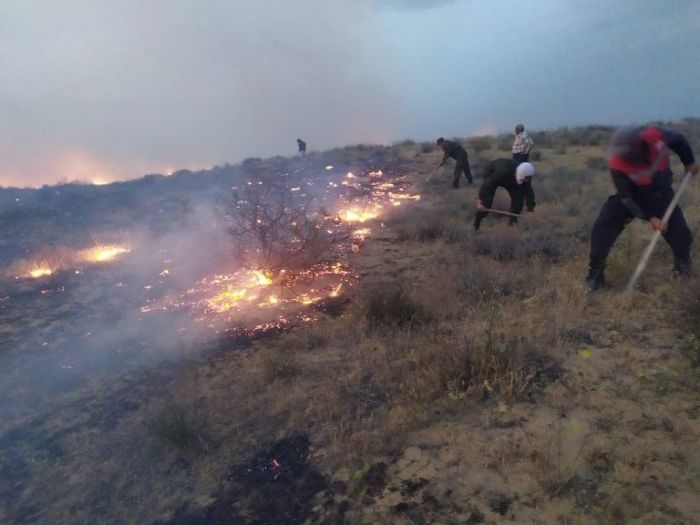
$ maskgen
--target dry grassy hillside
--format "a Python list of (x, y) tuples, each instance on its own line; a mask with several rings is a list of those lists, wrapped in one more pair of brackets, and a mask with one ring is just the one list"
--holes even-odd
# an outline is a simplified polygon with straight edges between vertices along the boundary
[[(538, 207), (515, 227), (492, 215), (477, 234), (471, 228), (481, 164), (486, 160), (508, 155), (509, 137), (465, 140), (477, 176), (475, 185), (451, 190), (451, 165), (428, 182), (424, 180), (441, 155), (429, 144), (405, 143), (394, 148), (397, 157), (413, 163), (414, 190), (422, 195), (420, 203), (395, 208), (350, 262), (360, 278), (344, 311), (242, 349), (217, 351), (181, 364), (166, 381), (157, 374), (134, 377), (134, 387), (117, 395), (139, 405), (111, 427), (108, 438), (95, 435), (95, 426), (80, 426), (71, 437), (71, 457), (43, 460), (52, 476), (33, 480), (34, 512), (0, 511), (0, 518), (47, 523), (179, 523), (472, 524), (485, 523), (578, 524), (597, 523), (700, 524), (700, 517), (700, 281), (670, 279), (671, 253), (664, 243), (653, 258), (637, 293), (622, 292), (652, 230), (636, 220), (623, 234), (609, 260), (610, 290), (588, 295), (584, 288), (590, 227), (611, 186), (603, 157), (607, 130), (594, 128), (582, 133), (533, 134), (538, 146), (534, 184)], [(695, 181), (682, 202), (691, 229), (698, 232), (700, 188)], [(700, 124), (691, 120), (675, 127), (699, 137)], [(494, 207), (507, 209), (506, 192), (499, 194)], [(349, 164), (367, 153), (347, 150)], [(7, 477), (3, 490), (13, 489)]]

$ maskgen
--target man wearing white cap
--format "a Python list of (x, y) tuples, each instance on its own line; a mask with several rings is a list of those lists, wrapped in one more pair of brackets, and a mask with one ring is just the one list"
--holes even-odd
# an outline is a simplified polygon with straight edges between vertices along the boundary
[[(498, 187), (502, 187), (509, 193), (511, 200), (511, 213), (520, 215), (525, 204), (529, 213), (535, 210), (535, 198), (531, 180), (535, 173), (534, 166), (527, 162), (519, 163), (514, 159), (501, 158), (489, 162), (484, 169), (483, 176), (483, 182), (479, 191), (479, 198), (477, 202), (477, 210), (474, 221), (474, 229), (478, 231), (482, 220), (486, 217), (492, 204), (495, 193)], [(517, 217), (510, 217), (510, 224), (517, 224)]]

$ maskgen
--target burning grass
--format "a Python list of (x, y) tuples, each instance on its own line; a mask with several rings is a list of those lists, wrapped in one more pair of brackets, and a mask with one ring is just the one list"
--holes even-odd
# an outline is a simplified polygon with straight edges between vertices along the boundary
[(100, 245), (77, 252), (76, 260), (89, 263), (103, 263), (113, 261), (122, 255), (130, 253), (130, 248), (119, 245)]
[(127, 246), (103, 244), (94, 246), (89, 248), (76, 250), (64, 247), (43, 250), (32, 259), (28, 260), (19, 260), (12, 264), (7, 272), (6, 277), (38, 279), (44, 277), (48, 277), (63, 271), (78, 271), (87, 265), (102, 264), (112, 262), (131, 251)]

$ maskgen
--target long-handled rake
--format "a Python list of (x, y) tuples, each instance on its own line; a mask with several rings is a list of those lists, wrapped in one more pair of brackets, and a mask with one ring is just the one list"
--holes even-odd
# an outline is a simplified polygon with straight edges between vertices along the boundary
[[(629, 292), (633, 291), (640, 277), (645, 269), (659, 239), (662, 233), (661, 230), (656, 230), (653, 235), (625, 290)], [(686, 189), (692, 175), (691, 173), (686, 173), (677, 190), (674, 197), (665, 212), (662, 219), (662, 225), (665, 226), (678, 203), (681, 196)]]
[(506, 211), (496, 209), (484, 208), (485, 209), (478, 210), (476, 211), (493, 213), (503, 215), (519, 218), (522, 217), (527, 217), (527, 215), (519, 214), (514, 213)]
[(430, 181), (437, 171), (442, 165), (442, 163), (434, 168), (425, 180), (425, 182), (426, 182)]

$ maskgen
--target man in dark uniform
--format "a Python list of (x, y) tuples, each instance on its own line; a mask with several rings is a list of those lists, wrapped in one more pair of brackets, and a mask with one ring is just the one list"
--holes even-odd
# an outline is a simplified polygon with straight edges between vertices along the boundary
[(468, 155), (465, 149), (457, 142), (445, 140), (444, 138), (440, 137), (437, 141), (437, 145), (443, 150), (444, 154), (442, 161), (435, 169), (442, 167), (448, 158), (452, 158), (456, 160), (456, 164), (454, 169), (453, 188), (455, 189), (459, 188), (459, 183), (462, 172), (464, 172), (469, 184), (473, 184), (473, 180), (469, 165)]
[[(491, 208), (497, 187), (502, 187), (509, 193), (511, 200), (511, 213), (519, 215), (522, 211), (525, 202), (528, 212), (533, 212), (535, 208), (535, 198), (531, 180), (535, 172), (533, 165), (526, 162), (520, 163), (513, 159), (501, 158), (489, 162), (484, 168), (482, 185), (479, 191), (479, 199), (477, 203), (477, 210), (474, 221), (474, 229), (478, 231), (482, 220), (488, 215), (487, 209)], [(517, 224), (517, 217), (510, 216), (509, 224)]]
[(306, 150), (306, 144), (303, 140), (298, 138), (297, 141), (298, 148), (298, 152), (303, 156), (305, 156)]
[(665, 226), (661, 219), (674, 196), (669, 150), (677, 154), (685, 167), (686, 173), (696, 174), (698, 170), (691, 147), (683, 135), (669, 130), (653, 127), (627, 127), (618, 129), (612, 137), (610, 152), (609, 167), (617, 193), (609, 197), (603, 206), (593, 227), (591, 245), (589, 271), (586, 283), (589, 290), (593, 291), (605, 286), (604, 269), (607, 256), (617, 238), (627, 224), (636, 217), (649, 221), (653, 229), (662, 232), (674, 255), (674, 274), (687, 275), (690, 271), (690, 247), (693, 239), (680, 207), (676, 207)]

